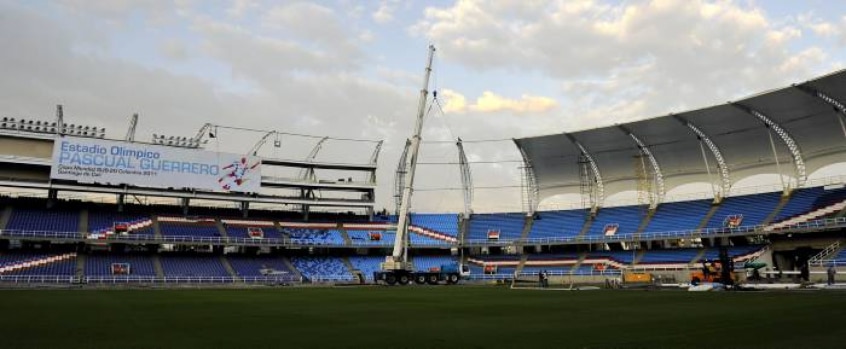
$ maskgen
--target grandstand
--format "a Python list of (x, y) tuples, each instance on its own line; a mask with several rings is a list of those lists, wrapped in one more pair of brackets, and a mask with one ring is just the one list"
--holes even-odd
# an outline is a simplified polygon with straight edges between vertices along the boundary
[[(415, 269), (430, 270), (455, 261), (470, 266), (470, 280), (507, 279), (546, 271), (554, 275), (602, 277), (645, 271), (683, 274), (719, 257), (720, 248), (735, 262), (759, 261), (781, 271), (799, 269), (807, 260), (818, 266), (846, 264), (846, 253), (840, 245), (846, 218), (846, 182), (841, 177), (813, 178), (813, 172), (839, 162), (846, 148), (840, 126), (846, 111), (835, 96), (846, 96), (846, 72), (839, 72), (730, 103), (616, 126), (514, 140), (526, 172), (523, 212), (412, 213), (410, 217), (409, 247)], [(203, 144), (226, 126), (205, 124), (194, 137), (152, 137), (152, 142), (110, 139), (102, 127), (66, 125), (60, 108), (56, 121), (5, 119), (0, 124), (0, 185), (9, 189), (0, 200), (0, 281), (22, 283), (122, 284), (160, 283), (266, 284), (371, 282), (396, 234), (397, 216), (374, 210), (377, 162), (381, 141), (349, 140), (373, 145), (370, 161), (359, 163), (317, 160), (322, 143), (334, 141), (323, 136), (306, 159), (287, 159), (260, 153), (263, 146), (284, 132), (263, 130), (251, 152), (232, 154), (204, 149)], [(74, 170), (60, 170), (67, 142), (142, 155), (156, 153), (192, 168), (216, 168), (213, 178), (193, 178), (204, 171), (191, 169), (187, 185), (119, 177), (115, 179), (70, 179)], [(541, 209), (543, 199), (570, 194), (581, 195), (583, 205), (569, 209)], [(779, 187), (745, 188), (734, 185), (750, 176), (776, 173), (783, 183)], [(689, 183), (703, 183), (713, 190), (705, 196), (678, 198), (667, 193)], [(607, 201), (608, 196), (634, 190), (638, 199), (622, 203)], [(281, 168), (297, 174), (288, 177), (266, 175)], [(225, 163), (204, 163), (208, 157), (235, 159)], [(159, 172), (172, 165), (157, 164)]]

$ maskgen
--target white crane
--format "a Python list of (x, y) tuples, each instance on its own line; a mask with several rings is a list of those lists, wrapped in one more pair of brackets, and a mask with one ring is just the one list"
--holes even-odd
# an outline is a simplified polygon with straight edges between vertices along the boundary
[(411, 271), (411, 266), (408, 261), (407, 246), (407, 239), (409, 223), (409, 212), (410, 208), (419, 149), (421, 141), (421, 135), (427, 102), (429, 81), (432, 69), (432, 64), (435, 51), (435, 47), (431, 44), (429, 48), (427, 64), (425, 70), (423, 86), (420, 92), (416, 122), (413, 135), (410, 141), (409, 162), (405, 176), (404, 187), (402, 191), (400, 210), (398, 214), (398, 223), (392, 255), (386, 258), (386, 262), (382, 264), (382, 270), (387, 272), (392, 271)]

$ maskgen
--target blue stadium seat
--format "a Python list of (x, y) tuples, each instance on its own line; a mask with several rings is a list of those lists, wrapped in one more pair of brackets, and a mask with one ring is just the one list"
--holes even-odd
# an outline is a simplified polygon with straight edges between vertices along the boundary
[(458, 229), (459, 227), (457, 214), (411, 214), (411, 224), (416, 226), (425, 228), (446, 235), (454, 237), (458, 236)]
[(467, 238), (474, 240), (483, 240), (488, 238), (488, 231), (493, 230), (498, 230), (500, 234), (500, 239), (520, 239), (525, 222), (525, 214), (521, 213), (494, 213), (492, 214), (476, 214), (472, 215), (470, 220)]

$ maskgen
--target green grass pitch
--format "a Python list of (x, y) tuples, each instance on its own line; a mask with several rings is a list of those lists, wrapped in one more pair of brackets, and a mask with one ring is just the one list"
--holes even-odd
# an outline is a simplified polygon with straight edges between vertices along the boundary
[(719, 293), (691, 293), (676, 291), (557, 291), (513, 290), (491, 287), (293, 288), (234, 290), (0, 290), (0, 348), (237, 348), (241, 349), (278, 348), (670, 348), (846, 348), (846, 292), (823, 291)]

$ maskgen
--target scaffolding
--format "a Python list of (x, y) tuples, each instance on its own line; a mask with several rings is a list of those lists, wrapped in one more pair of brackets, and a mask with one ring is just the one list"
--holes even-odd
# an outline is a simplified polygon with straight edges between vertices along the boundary
[(579, 157), (578, 162), (580, 181), (580, 191), (582, 203), (582, 207), (592, 209), (598, 205), (598, 196), (596, 182), (596, 178), (591, 168), (591, 163), (589, 158), (582, 153)]
[(637, 198), (638, 204), (650, 208), (655, 204), (655, 197), (653, 189), (653, 177), (652, 172), (647, 165), (647, 155), (641, 151), (633, 157), (633, 161), (637, 184)]

